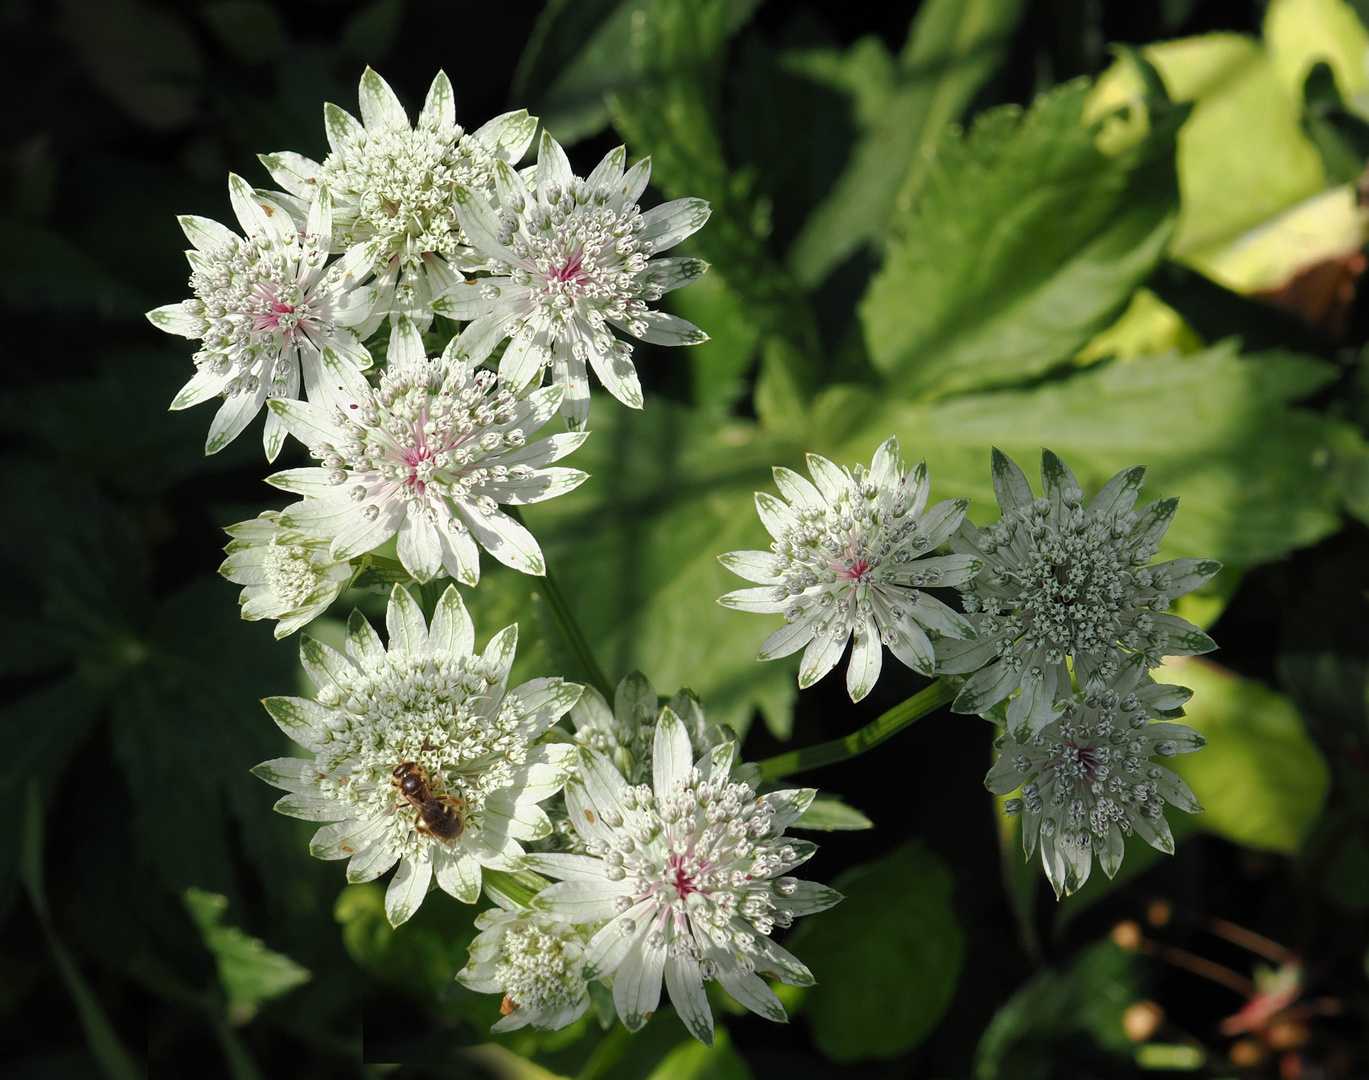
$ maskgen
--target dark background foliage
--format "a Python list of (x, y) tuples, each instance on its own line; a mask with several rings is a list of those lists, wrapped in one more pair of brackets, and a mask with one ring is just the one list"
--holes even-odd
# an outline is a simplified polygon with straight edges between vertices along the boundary
[[(236, 617), (234, 588), (215, 575), (226, 525), (273, 503), (252, 432), (213, 459), (202, 456), (204, 412), (164, 408), (191, 369), (186, 343), (159, 334), (141, 312), (184, 296), (183, 242), (173, 215), (195, 213), (231, 222), (224, 181), (229, 170), (269, 183), (256, 152), (292, 149), (321, 158), (323, 100), (353, 109), (360, 71), (376, 65), (412, 109), (439, 67), (452, 77), (460, 119), (526, 105), (559, 123), (582, 171), (625, 138), (633, 155), (652, 150), (665, 195), (706, 194), (718, 211), (697, 246), (738, 297), (739, 329), (705, 323), (718, 341), (734, 343), (696, 360), (639, 350), (642, 380), (657, 397), (651, 435), (627, 421), (618, 438), (687, 440), (692, 426), (719, 417), (781, 430), (791, 384), (807, 395), (838, 383), (877, 388), (888, 370), (864, 351), (855, 307), (881, 264), (882, 223), (821, 268), (792, 254), (865, 132), (850, 98), (803, 71), (798, 55), (851, 49), (871, 34), (898, 55), (916, 9), (839, 3), (732, 4), (735, 20), (711, 53), (700, 43), (702, 100), (716, 145), (654, 128), (674, 99), (670, 85), (619, 85), (606, 112), (596, 72), (611, 82), (614, 68), (589, 66), (579, 83), (565, 78), (601, 26), (625, 11), (605, 0), (475, 6), (438, 0), (0, 0), (0, 39), (8, 46), (0, 150), (0, 297), (5, 305), (6, 379), (1, 407), (4, 565), (10, 567), (12, 599), (0, 610), (0, 1077), (545, 1076), (521, 1070), (516, 1053), (559, 1074), (612, 1077), (1129, 1077), (1164, 1058), (1136, 1053), (1137, 1023), (1163, 1015), (1151, 1042), (1201, 1076), (1354, 1077), (1368, 1075), (1369, 731), (1365, 729), (1369, 536), (1352, 513), (1341, 526), (1334, 499), (1363, 512), (1352, 474), (1334, 498), (1328, 524), (1252, 555), (1214, 629), (1222, 665), (1271, 689), (1236, 698), (1234, 710), (1274, 709), (1259, 693), (1287, 695), (1294, 751), (1229, 767), (1263, 770), (1253, 791), (1275, 804), (1325, 758), (1331, 785), (1295, 844), (1246, 845), (1194, 830), (1168, 861), (1131, 847), (1119, 884), (1096, 883), (1059, 907), (1036, 869), (1000, 852), (1000, 823), (980, 781), (989, 762), (992, 727), (942, 711), (876, 752), (810, 777), (877, 823), (867, 832), (831, 833), (810, 868), (878, 913), (874, 953), (859, 925), (830, 920), (804, 932), (816, 956), (870, 958), (834, 973), (778, 1028), (748, 1014), (726, 1014), (731, 1050), (671, 1050), (686, 1037), (664, 1012), (634, 1041), (585, 1027), (574, 1038), (509, 1038), (503, 1051), (468, 1049), (484, 1042), (495, 1004), (458, 991), (451, 974), (464, 960), (471, 913), (435, 895), (411, 923), (392, 933), (373, 886), (344, 888), (338, 867), (307, 858), (309, 828), (270, 812), (271, 795), (246, 770), (285, 749), (257, 700), (300, 681), (292, 644)], [(1235, 31), (1259, 37), (1264, 6), (1255, 0), (1030, 0), (950, 122), (1035, 95), (1113, 63), (1112, 44)], [(1365, 418), (1358, 357), (1369, 327), (1369, 305), (1359, 298), (1321, 328), (1162, 260), (1147, 284), (1208, 344), (1238, 333), (1248, 349), (1289, 348), (1333, 362), (1307, 406), (1351, 430)], [(769, 673), (765, 690), (717, 688), (750, 759), (853, 731), (919, 685), (906, 671), (888, 671), (875, 694), (853, 708), (835, 675), (793, 703), (792, 670)], [(619, 536), (568, 565), (573, 524), (548, 516), (552, 565), (586, 591), (653, 536), (655, 443), (641, 454), (644, 465), (607, 453), (595, 475), (628, 493), (611, 507)], [(1283, 1035), (1266, 1029), (1239, 1039), (1219, 1024), (1270, 986), (1242, 987), (1256, 963), (1301, 958), (1306, 1003), (1284, 1013)], [(635, 615), (596, 613), (611, 677), (625, 674), (634, 654)], [(494, 575), (479, 625), (486, 637), (526, 601), (526, 586)], [(553, 636), (529, 627), (525, 662), (542, 674), (561, 656)], [(1353, 148), (1357, 130), (1333, 102), (1310, 116)], [(743, 453), (742, 488), (764, 484), (752, 468), (778, 459), (763, 438)], [(698, 30), (688, 3), (654, 5), (685, 41)], [(666, 477), (685, 487), (723, 475), (700, 449), (696, 476)], [(1051, 363), (1013, 385), (1042, 386), (1062, 376)]]

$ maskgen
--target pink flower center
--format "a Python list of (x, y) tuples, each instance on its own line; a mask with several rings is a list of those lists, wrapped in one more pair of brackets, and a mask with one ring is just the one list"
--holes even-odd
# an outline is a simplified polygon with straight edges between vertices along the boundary
[(863, 583), (870, 571), (870, 565), (867, 559), (862, 557), (855, 560), (852, 566), (848, 568), (844, 567), (837, 568), (837, 573), (839, 578), (859, 583)]
[(700, 891), (691, 876), (684, 870), (682, 857), (672, 855), (667, 862), (667, 884), (673, 887), (676, 891), (679, 899), (684, 900), (689, 894)]
[(546, 280), (567, 283), (581, 283), (587, 280), (587, 276), (582, 270), (582, 252), (577, 252), (570, 257), (565, 266), (553, 270), (546, 276)]
[(300, 319), (296, 316), (296, 305), (281, 302), (277, 297), (274, 286), (269, 284), (260, 284), (256, 290), (260, 305), (253, 315), (253, 326), (255, 331), (275, 331), (280, 333), (285, 341), (290, 342), (299, 334)]

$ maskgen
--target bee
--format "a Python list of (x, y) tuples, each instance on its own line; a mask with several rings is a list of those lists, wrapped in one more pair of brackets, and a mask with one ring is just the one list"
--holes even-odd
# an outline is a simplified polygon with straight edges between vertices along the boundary
[(417, 809), (415, 824), (416, 830), (449, 845), (459, 838), (465, 827), (462, 802), (450, 795), (434, 795), (431, 790), (429, 777), (425, 769), (414, 761), (400, 763), (393, 771), (393, 783), (406, 801)]

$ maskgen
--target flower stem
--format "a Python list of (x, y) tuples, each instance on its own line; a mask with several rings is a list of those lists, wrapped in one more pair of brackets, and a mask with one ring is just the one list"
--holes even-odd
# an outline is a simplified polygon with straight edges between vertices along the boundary
[(763, 779), (774, 780), (799, 772), (853, 758), (871, 749), (900, 730), (953, 700), (957, 688), (944, 679), (939, 679), (861, 728), (845, 737), (773, 756), (760, 762)]
[[(592, 685), (602, 693), (607, 701), (612, 702), (614, 698), (614, 686), (598, 663), (586, 638), (577, 623), (567, 601), (549, 567), (545, 567), (543, 586), (540, 590), (558, 630), (580, 665), (585, 676)], [(502, 509), (522, 525), (523, 519), (517, 506), (507, 505)]]

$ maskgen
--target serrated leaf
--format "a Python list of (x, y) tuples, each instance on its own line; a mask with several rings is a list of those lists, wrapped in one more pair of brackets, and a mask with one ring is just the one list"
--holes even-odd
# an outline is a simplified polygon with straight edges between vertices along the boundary
[(1023, 381), (1061, 364), (1114, 319), (1161, 260), (1177, 214), (1178, 192), (1173, 168), (1174, 130), (1181, 115), (1173, 111), (1145, 140), (1112, 158), (1095, 147), (1093, 127), (1082, 120), (1089, 87), (1076, 81), (1041, 96), (1027, 113), (1010, 105), (981, 114), (967, 137), (947, 137), (930, 164), (918, 206), (893, 224), (898, 237), (859, 308), (872, 363), (904, 394), (945, 393)]
[(183, 893), (184, 904), (200, 930), (203, 941), (215, 958), (220, 982), (235, 1018), (240, 1020), (250, 1015), (260, 1003), (285, 993), (311, 979), (310, 972), (286, 956), (268, 949), (261, 940), (251, 937), (235, 926), (223, 925), (222, 920), (228, 902), (225, 896), (191, 887)]
[(919, 7), (902, 54), (896, 63), (876, 37), (861, 38), (843, 53), (827, 50), (790, 53), (785, 66), (850, 95), (862, 134), (834, 188), (812, 212), (785, 257), (791, 272), (805, 287), (813, 288), (860, 246), (882, 241), (892, 214), (912, 207), (925, 179), (929, 155), (939, 142), (946, 125), (958, 119), (972, 97), (1001, 60), (1023, 7), (1020, 0), (934, 0)]
[(906, 456), (926, 456), (935, 499), (951, 494), (971, 497), (970, 519), (983, 525), (997, 513), (987, 467), (991, 442), (1029, 468), (1047, 443), (1070, 464), (1091, 496), (1116, 472), (1141, 463), (1149, 467), (1143, 497), (1183, 496), (1173, 525), (1165, 537), (1162, 557), (1208, 557), (1238, 567), (1263, 562), (1335, 532), (1340, 526), (1337, 485), (1322, 464), (1330, 447), (1360, 443), (1349, 426), (1291, 406), (1334, 375), (1329, 365), (1287, 352), (1241, 357), (1230, 342), (1185, 358), (1174, 354), (1099, 365), (1030, 390), (976, 394), (932, 404), (874, 403), (863, 394), (833, 389), (817, 405), (821, 426), (841, 433), (830, 456), (837, 460), (858, 460), (891, 434), (898, 434)]

